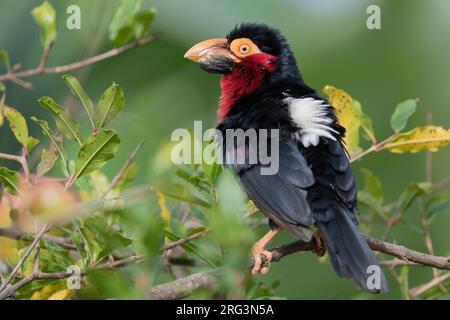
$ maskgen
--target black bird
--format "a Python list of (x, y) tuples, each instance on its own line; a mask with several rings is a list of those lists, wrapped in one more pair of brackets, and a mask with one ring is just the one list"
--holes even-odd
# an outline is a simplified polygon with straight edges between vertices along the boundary
[[(276, 174), (262, 175), (260, 169), (265, 165), (260, 162), (242, 165), (227, 163), (235, 170), (246, 193), (269, 218), (271, 229), (262, 239), (255, 244), (252, 251), (255, 261), (252, 273), (266, 273), (269, 269), (263, 266), (261, 253), (270, 261), (271, 253), (263, 249), (281, 228), (290, 232), (302, 240), (307, 241), (314, 235), (318, 241), (324, 243), (335, 271), (339, 276), (352, 279), (358, 286), (371, 292), (387, 292), (387, 284), (384, 274), (379, 268), (377, 260), (364, 238), (357, 228), (357, 189), (343, 141), (345, 130), (338, 122), (332, 106), (304, 82), (288, 43), (278, 30), (262, 24), (245, 23), (237, 26), (224, 38), (206, 40), (195, 45), (185, 54), (185, 58), (198, 62), (203, 69), (209, 72), (222, 74), (221, 83), (222, 91), (217, 114), (219, 123), (217, 129), (225, 134), (227, 129), (279, 129), (279, 169)], [(367, 284), (374, 268), (378, 268), (379, 279), (372, 285)], [(317, 229), (313, 235), (311, 225)], [(247, 154), (251, 147), (246, 146)]]

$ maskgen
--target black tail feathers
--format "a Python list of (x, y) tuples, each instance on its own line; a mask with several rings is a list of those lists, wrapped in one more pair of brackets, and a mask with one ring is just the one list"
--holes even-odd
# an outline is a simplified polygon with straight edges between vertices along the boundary
[(375, 256), (362, 235), (357, 228), (355, 222), (351, 219), (352, 215), (348, 210), (338, 206), (327, 210), (326, 219), (317, 219), (316, 223), (324, 239), (327, 250), (334, 269), (338, 276), (352, 279), (355, 283), (359, 287), (373, 293), (384, 293), (388, 291), (388, 285), (384, 274), (379, 265)]

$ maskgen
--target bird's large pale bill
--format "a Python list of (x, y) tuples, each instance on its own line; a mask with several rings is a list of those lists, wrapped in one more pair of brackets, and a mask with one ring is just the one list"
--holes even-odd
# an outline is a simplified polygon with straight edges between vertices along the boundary
[(228, 48), (228, 44), (227, 39), (221, 38), (215, 38), (213, 39), (209, 39), (196, 44), (185, 53), (184, 57), (195, 62), (200, 62), (202, 58), (207, 58), (209, 54), (214, 55), (218, 55), (225, 56), (236, 62), (239, 62), (239, 59), (230, 52)]

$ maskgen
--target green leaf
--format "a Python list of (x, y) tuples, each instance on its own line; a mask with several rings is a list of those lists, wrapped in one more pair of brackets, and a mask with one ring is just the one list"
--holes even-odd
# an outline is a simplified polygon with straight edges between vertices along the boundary
[(24, 146), (26, 146), (29, 137), (28, 132), (28, 128), (25, 119), (21, 113), (15, 109), (10, 107), (4, 106), (3, 111), (4, 116), (8, 119), (9, 125), (17, 140)]
[(163, 193), (167, 196), (181, 201), (189, 203), (198, 205), (205, 208), (210, 208), (211, 206), (209, 203), (195, 196), (186, 195), (173, 193), (165, 192), (161, 192)]
[(121, 28), (119, 30), (116, 37), (113, 42), (113, 46), (115, 47), (119, 47), (124, 45), (130, 42), (133, 37), (134, 32), (132, 23), (125, 25)]
[(40, 6), (33, 8), (31, 12), (36, 22), (41, 29), (40, 37), (41, 43), (44, 47), (48, 47), (53, 43), (56, 38), (57, 34), (56, 27), (56, 12), (54, 8), (49, 1), (44, 1)]
[(150, 33), (151, 27), (156, 13), (156, 9), (154, 8), (150, 8), (150, 9), (142, 11), (136, 14), (133, 18), (133, 31), (135, 39), (139, 39), (146, 36)]
[(27, 152), (31, 152), (38, 143), (39, 145), (40, 140), (33, 137), (29, 137), (28, 141), (27, 142), (26, 149), (29, 151)]
[(105, 258), (111, 254), (115, 250), (125, 248), (131, 244), (134, 241), (125, 234), (121, 232), (112, 233), (107, 231), (106, 233), (104, 229), (102, 233), (100, 230), (98, 234), (103, 234), (104, 240), (103, 248), (101, 250), (98, 254), (98, 259), (100, 260)]
[(191, 174), (184, 169), (186, 168), (180, 167), (176, 169), (176, 175), (191, 184), (196, 188), (203, 190), (208, 190), (204, 187), (208, 185), (208, 181), (195, 174)]
[(0, 182), (2, 182), (5, 187), (6, 191), (11, 194), (15, 194), (18, 192), (20, 181), (20, 176), (18, 172), (12, 171), (5, 167), (0, 167)]
[(79, 98), (83, 105), (86, 112), (91, 123), (93, 128), (95, 127), (93, 117), (94, 119), (94, 108), (93, 103), (89, 96), (88, 95), (83, 89), (78, 79), (70, 74), (67, 74), (62, 77), (66, 84), (69, 88), (72, 93)]
[(397, 105), (395, 110), (391, 117), (391, 125), (392, 129), (396, 132), (399, 132), (403, 130), (406, 126), (407, 122), (410, 117), (410, 116), (414, 114), (417, 108), (417, 100), (411, 99), (402, 102)]
[(122, 179), (119, 181), (114, 189), (117, 190), (123, 190), (127, 185), (133, 181), (138, 171), (138, 166), (134, 163), (132, 163), (124, 172), (122, 176)]
[(32, 115), (31, 120), (33, 121), (40, 126), (44, 134), (48, 137), (49, 137), (52, 143), (56, 148), (67, 171), (67, 155), (64, 149), (63, 144), (63, 137), (60, 135), (55, 134), (50, 128), (47, 122), (48, 121), (38, 119)]
[[(197, 256), (212, 267), (217, 269), (217, 264), (210, 258), (206, 256), (199, 250), (198, 246), (191, 242), (187, 242), (181, 245), (181, 247), (182, 247), (187, 251), (192, 253)], [(165, 233), (168, 238), (173, 241), (177, 241), (181, 239), (181, 237), (179, 237), (169, 231), (165, 230)]]
[(414, 201), (415, 200), (419, 197), (425, 195), (429, 192), (431, 187), (431, 183), (425, 182), (420, 183), (412, 182), (411, 182), (400, 196), (397, 203), (398, 203), (399, 211), (402, 212), (408, 209)]
[(364, 168), (360, 170), (364, 177), (364, 185), (363, 190), (367, 192), (379, 203), (383, 203), (383, 191), (381, 182), (377, 176), (371, 171), (368, 169)]
[(10, 62), (8, 53), (5, 50), (1, 49), (0, 50), (0, 60), (3, 61), (4, 64), (7, 70), (10, 70)]
[(428, 200), (426, 206), (427, 216), (430, 223), (439, 215), (450, 212), (450, 200), (445, 196), (441, 195)]
[(48, 149), (43, 149), (41, 155), (41, 160), (37, 167), (37, 169), (36, 173), (39, 177), (44, 175), (53, 168), (54, 165), (57, 159), (58, 159), (57, 148), (55, 144), (51, 143)]
[(137, 13), (141, 6), (143, 0), (122, 0), (121, 4), (115, 13), (109, 27), (110, 31), (109, 37), (111, 41), (115, 42), (118, 35), (119, 31), (123, 26), (129, 22), (133, 15)]
[(139, 12), (130, 18), (128, 22), (123, 25), (118, 31), (116, 36), (113, 41), (113, 46), (118, 47), (124, 45), (130, 42), (133, 37), (137, 40), (149, 34), (154, 18), (156, 12), (157, 11), (153, 8), (147, 10)]
[(123, 90), (121, 86), (117, 84), (113, 84), (108, 88), (107, 88), (100, 99), (96, 109), (95, 118), (95, 124), (97, 128), (101, 128), (105, 126), (110, 123), (119, 112), (123, 109), (124, 103), (124, 94)]
[(75, 170), (74, 179), (78, 179), (80, 177), (98, 169), (104, 166), (106, 162), (113, 158), (120, 144), (120, 139), (116, 132), (112, 130), (103, 130), (91, 135), (79, 151), (75, 164)]
[(359, 204), (363, 204), (365, 205), (376, 213), (381, 217), (385, 217), (387, 215), (386, 214), (383, 207), (381, 203), (375, 199), (374, 198), (370, 193), (364, 190), (360, 190), (357, 195)]
[(74, 120), (67, 110), (63, 108), (59, 105), (50, 97), (41, 97), (38, 101), (42, 107), (50, 111), (51, 114), (54, 119), (59, 130), (68, 138), (77, 141), (80, 146), (84, 145), (83, 144), (80, 137), (79, 130), (79, 126), (78, 121)]
[(24, 148), (30, 152), (39, 142), (39, 140), (30, 136), (29, 137), (28, 127), (25, 119), (21, 113), (15, 109), (7, 106), (3, 106), (3, 114), (8, 119), (9, 125), (17, 140), (17, 141), (21, 143)]

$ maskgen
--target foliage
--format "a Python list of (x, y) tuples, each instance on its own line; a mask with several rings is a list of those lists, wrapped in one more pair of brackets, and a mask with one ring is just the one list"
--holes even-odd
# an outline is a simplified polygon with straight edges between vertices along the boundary
[[(75, 76), (66, 73), (61, 78), (80, 103), (71, 111), (48, 96), (41, 97), (37, 102), (51, 117), (51, 122), (32, 116), (31, 121), (43, 132), (42, 143), (30, 135), (27, 121), (21, 112), (6, 103), (0, 103), (0, 126), (6, 121), (23, 152), (19, 155), (6, 155), (23, 166), (22, 173), (13, 168), (0, 167), (0, 227), (18, 231), (22, 236), (8, 244), (7, 254), (2, 251), (0, 258), (9, 266), (15, 266), (31, 246), (30, 233), (36, 232), (35, 227), (49, 224), (51, 228), (47, 236), (40, 240), (39, 270), (48, 273), (65, 271), (75, 266), (85, 273), (80, 290), (67, 288), (65, 278), (34, 281), (15, 292), (16, 299), (147, 298), (152, 286), (197, 272), (220, 269), (218, 290), (194, 292), (191, 298), (280, 299), (276, 294), (280, 282), (276, 280), (269, 284), (249, 276), (248, 267), (249, 254), (262, 214), (245, 197), (232, 174), (216, 164), (171, 165), (167, 153), (171, 146), (165, 143), (153, 157), (154, 180), (151, 185), (136, 186), (131, 183), (140, 172), (138, 166), (133, 162), (140, 145), (120, 170), (110, 178), (103, 169), (119, 155), (123, 158), (123, 149), (128, 137), (114, 127), (114, 121), (125, 108), (125, 92), (119, 84), (113, 82), (100, 96), (99, 100), (92, 99)], [(385, 150), (395, 153), (436, 151), (450, 143), (450, 130), (432, 124), (404, 131), (410, 118), (417, 109), (417, 100), (410, 99), (398, 104), (391, 118), (392, 135), (378, 142), (371, 120), (360, 103), (344, 90), (327, 85), (324, 90), (340, 121), (347, 131), (345, 143), (354, 162), (372, 153)], [(361, 228), (372, 235), (381, 229), (387, 238), (394, 224), (401, 223), (421, 238), (428, 230), (414, 223), (418, 211), (428, 227), (440, 216), (450, 213), (450, 202), (447, 195), (429, 182), (411, 182), (398, 192), (395, 203), (387, 203), (382, 180), (372, 171), (366, 168), (359, 172), (364, 180), (358, 192), (361, 213)], [(141, 9), (141, 0), (122, 0), (110, 24), (110, 39), (116, 48), (149, 35), (156, 9)], [(40, 28), (42, 45), (47, 49), (56, 39), (56, 13), (50, 2), (45, 1), (31, 12)], [(398, 289), (404, 299), (414, 298), (435, 299), (443, 296), (443, 288), (433, 287), (417, 296), (412, 296), (414, 281), (409, 265), (391, 271), (397, 275)], [(22, 277), (33, 273), (33, 259), (28, 258), (20, 269)], [(11, 68), (8, 53), (0, 49), (0, 59), (7, 71)], [(166, 250), (173, 242), (196, 238)], [(28, 171), (32, 156), (40, 161)], [(92, 128), (80, 125), (86, 117)], [(9, 275), (1, 269), (3, 280)], [(18, 283), (20, 277), (15, 277), (11, 283)], [(443, 286), (450, 289), (448, 280)], [(0, 93), (6, 90), (0, 86)]]
[(156, 13), (156, 9), (152, 8), (138, 12), (142, 4), (142, 0), (122, 0), (120, 7), (117, 10), (110, 25), (110, 39), (116, 47), (124, 45), (133, 39), (139, 39), (149, 34), (154, 17)]

